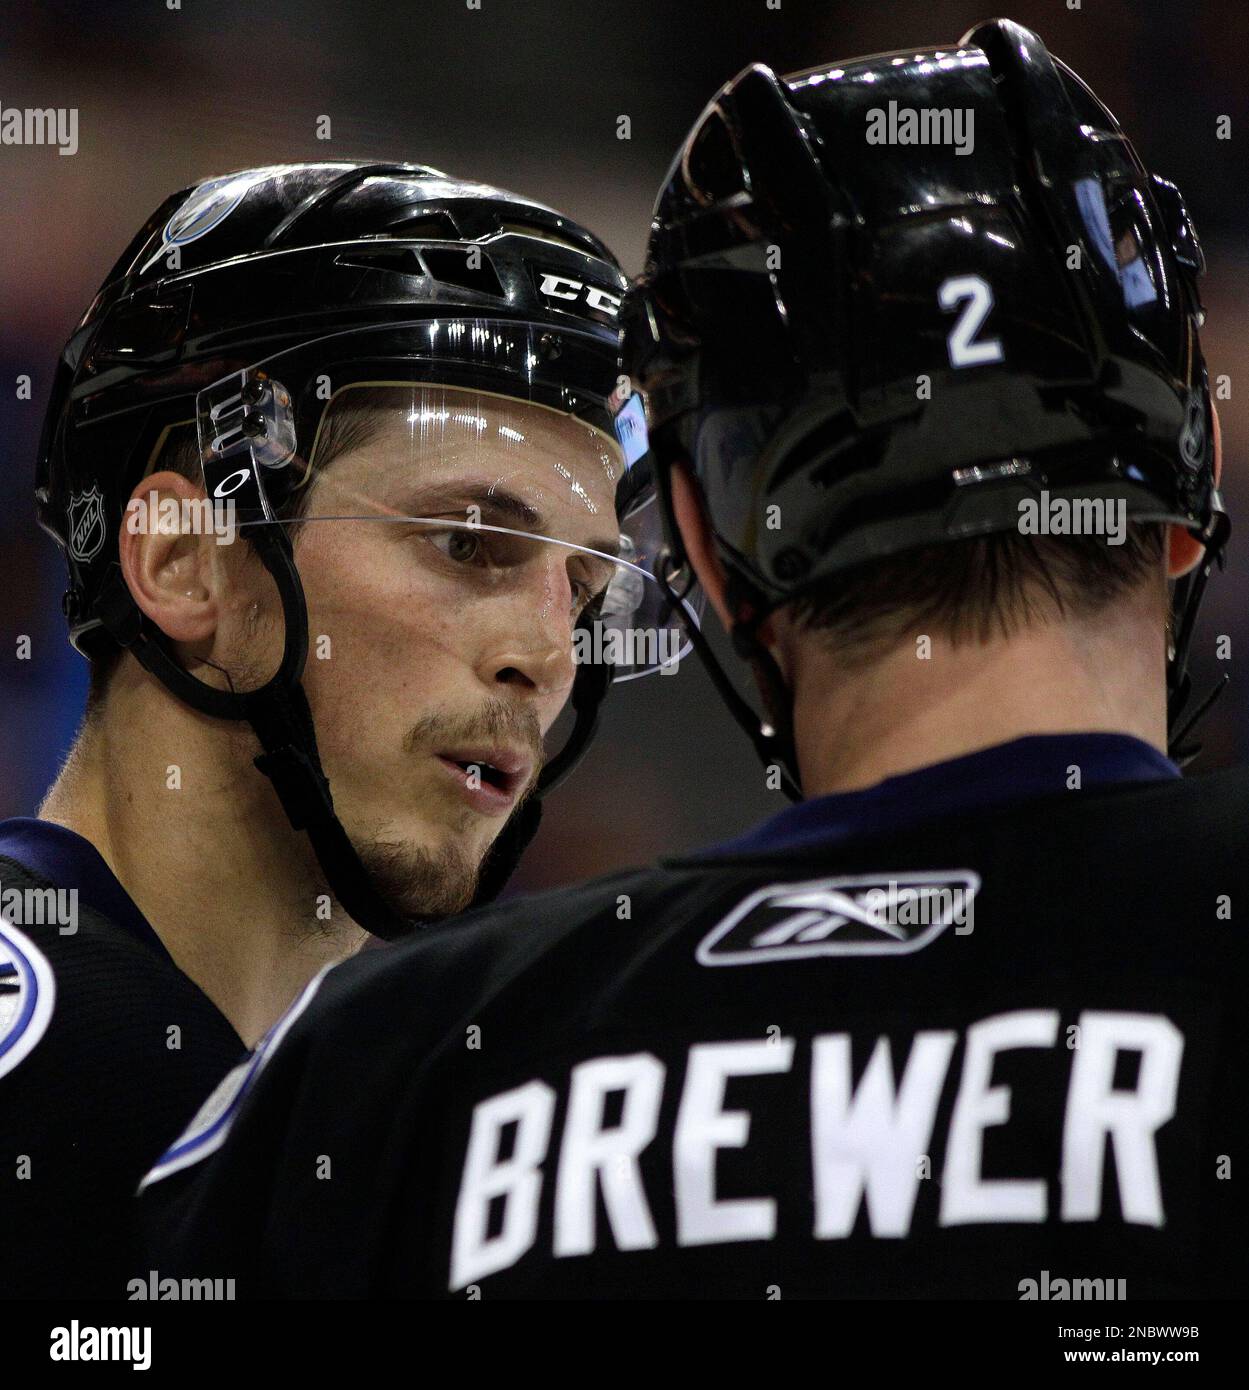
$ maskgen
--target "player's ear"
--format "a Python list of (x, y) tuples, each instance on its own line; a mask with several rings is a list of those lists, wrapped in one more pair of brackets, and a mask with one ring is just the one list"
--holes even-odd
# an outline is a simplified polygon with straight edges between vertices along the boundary
[(686, 466), (676, 463), (671, 470), (671, 483), (673, 510), (686, 555), (703, 590), (726, 630), (732, 626), (729, 610), (725, 599), (726, 577), (712, 539), (711, 529), (698, 486)]
[(162, 501), (168, 514), (170, 499), (182, 513), (181, 501), (203, 500), (203, 489), (174, 471), (161, 471), (143, 479), (134, 489), (123, 518), (119, 541), (121, 571), (131, 594), (141, 611), (174, 642), (200, 643), (213, 637), (219, 618), (212, 536), (182, 533), (181, 525), (162, 524)]
[[(1169, 528), (1168, 564), (1168, 578), (1176, 579), (1191, 571), (1201, 560), (1203, 553), (1201, 542), (1180, 526), (1172, 524)], [(1221, 480), (1222, 459), (1221, 427), (1216, 405), (1212, 402), (1212, 411), (1214, 446), (1214, 472), (1216, 487)]]

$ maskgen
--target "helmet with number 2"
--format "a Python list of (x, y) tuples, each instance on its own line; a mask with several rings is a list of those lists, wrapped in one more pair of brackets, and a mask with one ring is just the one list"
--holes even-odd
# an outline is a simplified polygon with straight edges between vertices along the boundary
[[(846, 568), (910, 549), (1018, 527), (1020, 500), (1040, 494), (1121, 499), (1130, 520), (1180, 523), (1205, 542), (1205, 560), (1176, 596), (1179, 623), (1169, 675), (1173, 729), (1188, 690), (1185, 661), (1198, 599), (1228, 530), (1214, 479), (1211, 399), (1199, 341), (1201, 249), (1178, 189), (1145, 169), (1111, 113), (1031, 32), (1007, 20), (981, 24), (953, 46), (842, 61), (781, 78), (760, 64), (747, 69), (716, 94), (678, 152), (655, 208), (646, 269), (622, 310), (626, 366), (646, 403), (652, 457), (666, 514), (671, 464), (688, 460), (700, 487), (734, 604), (748, 615), (734, 635), (739, 652), (767, 666), (754, 630), (767, 613)], [(739, 703), (733, 710), (766, 759), (792, 755)], [(681, 538), (665, 516), (676, 560)]]

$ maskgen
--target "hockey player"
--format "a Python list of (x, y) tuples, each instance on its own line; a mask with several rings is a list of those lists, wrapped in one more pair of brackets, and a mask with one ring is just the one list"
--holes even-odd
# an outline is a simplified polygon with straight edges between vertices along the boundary
[[(385, 939), (495, 893), (537, 824), (538, 800), (584, 749), (609, 680), (643, 673), (664, 642), (637, 643), (631, 663), (576, 662), (577, 651), (625, 651), (607, 638), (642, 632), (668, 603), (650, 573), (646, 471), (631, 472), (612, 425), (622, 273), (600, 241), (564, 217), (524, 198), (413, 165), (322, 163), (256, 169), (200, 184), (168, 199), (126, 250), (64, 352), (54, 385), (39, 467), (40, 519), (68, 554), (70, 636), (92, 663), (89, 715), (39, 818), (0, 825), (0, 1167), (0, 1295), (75, 1294), (123, 1297), (135, 1265), (133, 1194), (141, 1177), (222, 1077), (322, 967), (356, 950), (370, 931)], [(571, 694), (576, 716), (566, 746), (544, 765), (543, 739)], [(10, 902), (65, 904), (62, 914), (11, 912)]]
[[(732, 843), (570, 890), (513, 902), (329, 973), (231, 1101), (230, 1136), (176, 1147), (145, 1183), (160, 1268), (237, 1278), (240, 1296), (1032, 1297), (1052, 1280), (1108, 1280), (1128, 1298), (1246, 1294), (1246, 1196), (1227, 1166), (1246, 1143), (1245, 935), (1225, 909), (1245, 897), (1249, 785), (1241, 771), (1184, 781), (1176, 764), (1196, 601), (1227, 534), (1217, 489), (1218, 440), (1198, 337), (1200, 249), (1177, 190), (1145, 171), (1111, 114), (1027, 29), (995, 20), (948, 48), (846, 61), (782, 80), (754, 65), (718, 93), (679, 152), (656, 208), (646, 272), (625, 302), (626, 361), (646, 403), (679, 590), (694, 572), (759, 683), (766, 723), (713, 671), (770, 770), (805, 799)], [(974, 133), (974, 158), (940, 135), (956, 109)]]

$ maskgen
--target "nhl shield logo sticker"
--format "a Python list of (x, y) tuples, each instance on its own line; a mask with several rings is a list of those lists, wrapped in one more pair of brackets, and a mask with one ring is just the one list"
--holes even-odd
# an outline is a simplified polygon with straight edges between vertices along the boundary
[(56, 983), (50, 965), (43, 953), (23, 934), (0, 917), (0, 1077), (15, 1068), (30, 1052), (44, 1035), (53, 1010)]
[(775, 884), (753, 891), (701, 940), (695, 958), (705, 966), (750, 965), (823, 956), (871, 956), (908, 954), (923, 948), (953, 925), (959, 935), (972, 931), (972, 902), (981, 884), (977, 873), (967, 870), (851, 876)]
[(68, 508), (68, 549), (72, 558), (81, 563), (88, 563), (99, 553), (104, 544), (106, 533), (103, 496), (98, 487), (93, 485), (87, 492), (72, 494)]

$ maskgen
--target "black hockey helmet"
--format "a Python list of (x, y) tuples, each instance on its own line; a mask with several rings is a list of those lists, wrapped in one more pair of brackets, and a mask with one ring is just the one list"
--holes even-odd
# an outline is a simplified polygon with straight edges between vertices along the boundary
[[(611, 575), (585, 623), (657, 622), (668, 604), (646, 568), (662, 534), (647, 472), (616, 439), (619, 304), (626, 280), (603, 242), (557, 212), (522, 197), (418, 165), (328, 162), (251, 169), (201, 183), (171, 196), (146, 223), (114, 268), (61, 355), (41, 442), (37, 486), (39, 520), (66, 552), (70, 574), (64, 606), (75, 646), (87, 656), (126, 648), (177, 696), (206, 714), (251, 722), (265, 750), (256, 764), (271, 778), (294, 827), (308, 831), (332, 889), (352, 918), (381, 936), (395, 936), (410, 926), (377, 896), (335, 815), (300, 680), (308, 645), (307, 614), (286, 520), (297, 500), (306, 523), (319, 430), (328, 412), (363, 387), (406, 393), (425, 442), (483, 431), (482, 411), (463, 404), (484, 399), (540, 406), (573, 424), (620, 536), (619, 548), (594, 559)], [(132, 490), (158, 462), (171, 432), (183, 427), (197, 443), (208, 497), (235, 506), (240, 526), (274, 578), (286, 620), (282, 665), (260, 689), (242, 693), (215, 689), (190, 676), (134, 603), (120, 572), (118, 538)], [(579, 663), (571, 700), (577, 719), (567, 744), (544, 768), (538, 790), (548, 790), (585, 751), (609, 682), (655, 668), (644, 656), (613, 662)], [(497, 892), (538, 823), (536, 795), (506, 827), (483, 869), (478, 901)], [(422, 523), (368, 495), (350, 498), (347, 517)], [(477, 529), (509, 539), (568, 541), (490, 522)], [(549, 473), (565, 488), (581, 487), (563, 464)], [(507, 446), (526, 447), (521, 431), (511, 429)]]
[[(1180, 523), (1205, 541), (1205, 560), (1175, 598), (1181, 613), (1169, 673), (1172, 735), (1187, 692), (1186, 659), (1198, 598), (1228, 532), (1214, 477), (1211, 401), (1198, 335), (1203, 252), (1176, 186), (1146, 171), (1110, 111), (1031, 32), (1005, 19), (975, 27), (956, 46), (865, 57), (780, 78), (757, 63), (729, 82), (705, 109), (676, 157), (655, 208), (645, 272), (627, 296), (623, 316), (625, 364), (646, 401), (652, 454), (675, 558), (682, 558), (666, 481), (673, 460), (691, 461), (736, 604), (751, 614), (734, 635), (739, 650), (757, 664), (782, 723), (787, 696), (753, 629), (766, 614), (844, 568), (917, 547), (1019, 527), (1020, 501), (1038, 494), (1123, 500), (1129, 520)], [(764, 725), (717, 679), (765, 759), (793, 764), (787, 737)]]

